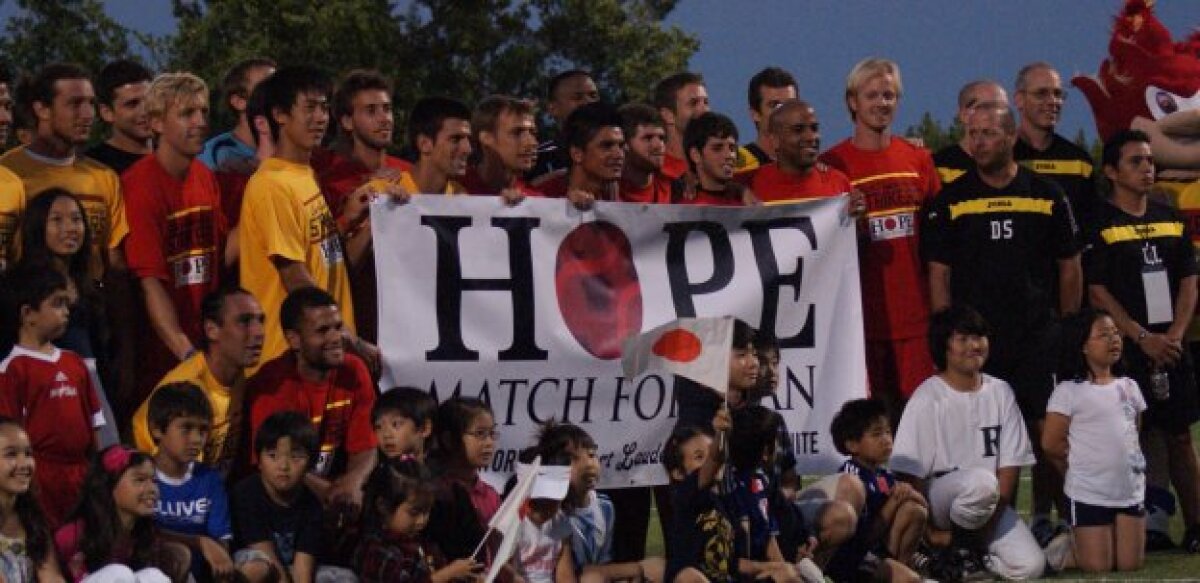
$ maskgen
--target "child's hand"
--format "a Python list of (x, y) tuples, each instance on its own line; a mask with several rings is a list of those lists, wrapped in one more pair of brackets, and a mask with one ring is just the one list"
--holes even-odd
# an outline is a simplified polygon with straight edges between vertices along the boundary
[(728, 407), (722, 406), (717, 411), (712, 420), (712, 425), (715, 432), (726, 432), (730, 430), (732, 426), (731, 416)]
[(804, 558), (812, 558), (819, 544), (819, 540), (815, 536), (810, 536), (806, 541), (797, 547), (797, 555), (796, 557), (797, 561)]
[(899, 502), (912, 501), (922, 506), (928, 507), (928, 505), (923, 495), (914, 488), (909, 483), (903, 482), (898, 482), (892, 491), (890, 497), (894, 498)]
[(234, 564), (229, 554), (223, 545), (213, 539), (206, 537), (200, 537), (200, 541), (199, 548), (203, 557), (210, 567), (214, 578), (218, 580), (225, 580), (230, 578), (234, 573)]
[(475, 579), (482, 571), (484, 565), (469, 558), (464, 559), (459, 559), (438, 570), (445, 573), (447, 579), (451, 580), (468, 579)]

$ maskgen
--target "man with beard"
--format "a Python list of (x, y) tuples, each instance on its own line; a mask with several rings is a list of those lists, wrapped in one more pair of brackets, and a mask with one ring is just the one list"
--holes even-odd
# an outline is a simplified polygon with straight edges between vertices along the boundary
[[(194, 353), (169, 372), (158, 383), (158, 387), (180, 382), (194, 383), (203, 390), (212, 408), (213, 421), (201, 460), (226, 476), (237, 458), (239, 444), (250, 443), (242, 436), (246, 370), (258, 364), (263, 346), (265, 316), (257, 300), (246, 289), (226, 287), (205, 296), (201, 304), (201, 318), (203, 327), (202, 350)], [(149, 454), (156, 448), (148, 426), (149, 397), (137, 410), (132, 419), (132, 432), (137, 447)]]
[(689, 167), (688, 158), (684, 144), (684, 133), (692, 120), (710, 109), (708, 94), (702, 77), (698, 74), (690, 72), (683, 72), (668, 77), (659, 82), (654, 89), (654, 104), (664, 121), (667, 134), (667, 150), (662, 173), (671, 180), (677, 180), (686, 174)]
[(351, 227), (343, 213), (347, 198), (357, 191), (356, 196), (365, 196), (367, 191), (364, 185), (374, 176), (390, 177), (411, 168), (411, 163), (386, 153), (393, 140), (394, 118), (391, 100), (391, 86), (387, 79), (375, 71), (353, 70), (345, 75), (334, 94), (333, 101), (333, 119), (337, 122), (338, 136), (331, 150), (318, 149), (314, 151), (312, 163), (328, 206), (335, 217), (340, 217), (339, 227), (344, 230)]
[(128, 231), (119, 178), (111, 169), (89, 158), (80, 155), (78, 149), (87, 143), (95, 118), (95, 96), (89, 76), (83, 69), (71, 64), (56, 63), (44, 66), (18, 93), (19, 106), (32, 113), (35, 136), (28, 146), (14, 148), (0, 158), (0, 163), (22, 179), (27, 198), (31, 200), (49, 188), (58, 187), (75, 194), (83, 204), (92, 233), (91, 267), (94, 275), (99, 277), (110, 267), (124, 268), (124, 260), (120, 247)]
[(374, 365), (379, 350), (353, 333), (353, 305), (342, 243), (332, 215), (320, 191), (310, 161), (312, 152), (321, 141), (330, 119), (328, 105), (330, 82), (324, 74), (314, 69), (300, 66), (281, 69), (260, 83), (261, 106), (276, 148), (275, 156), (265, 159), (247, 184), (239, 227), (240, 281), (262, 304), (267, 315), (267, 326), (263, 352), (264, 359), (275, 358), (286, 351), (287, 343), (278, 324), (279, 309), (289, 291), (314, 286), (327, 290), (336, 298), (347, 321), (346, 341)]
[(279, 411), (296, 411), (313, 420), (318, 430), (320, 452), (316, 462), (305, 479), (306, 484), (326, 507), (341, 505), (357, 508), (361, 505), (363, 485), (376, 463), (377, 442), (372, 427), (371, 412), (375, 399), (375, 387), (364, 361), (345, 350), (341, 312), (334, 298), (319, 288), (305, 287), (291, 291), (281, 306), (280, 321), (287, 338), (288, 352), (264, 365), (248, 382), (250, 426), (255, 433), (264, 420)]
[(671, 202), (671, 182), (661, 173), (665, 158), (666, 134), (662, 118), (654, 108), (643, 104), (627, 104), (619, 109), (623, 124), (621, 128), (627, 140), (627, 149), (618, 198), (622, 202), (663, 204)]
[(139, 355), (143, 364), (137, 367), (136, 403), (144, 396), (142, 388), (149, 388), (173, 365), (190, 357), (203, 337), (201, 306), (204, 296), (217, 289), (225, 257), (227, 229), (220, 207), (220, 191), (214, 174), (197, 159), (208, 133), (208, 88), (202, 80), (189, 73), (167, 73), (156, 78), (144, 95), (149, 124), (157, 138), (154, 152), (132, 165), (121, 178), (131, 230), (124, 245), (130, 269), (139, 280), (148, 320), (140, 317), (137, 322), (150, 325), (138, 335)]
[(465, 176), (471, 149), (470, 109), (460, 101), (443, 97), (428, 97), (417, 101), (409, 115), (408, 144), (419, 155), (416, 163), (396, 176), (380, 176), (370, 180), (353, 195), (345, 199), (339, 222), (346, 246), (347, 258), (353, 273), (354, 320), (359, 337), (374, 343), (378, 337), (377, 289), (372, 237), (369, 216), (369, 203), (376, 195), (387, 194), (402, 200), (413, 194), (432, 194), (455, 195), (467, 192), (458, 181)]
[[(963, 86), (958, 95), (957, 121), (965, 128), (970, 113), (977, 107), (989, 105), (1000, 106), (1008, 106), (1007, 93), (1001, 85), (989, 79), (979, 79), (970, 82)], [(934, 154), (933, 158), (940, 178), (943, 185), (948, 184), (961, 176), (974, 166), (974, 162), (967, 150), (967, 139), (965, 132), (957, 143), (946, 146)]]
[(868, 375), (872, 396), (884, 400), (894, 423), (908, 397), (934, 370), (926, 339), (929, 312), (927, 287), (918, 248), (917, 219), (919, 209), (938, 192), (940, 187), (930, 153), (892, 134), (891, 129), (903, 87), (899, 68), (893, 61), (872, 57), (856, 63), (846, 79), (845, 102), (854, 124), (853, 134), (820, 157), (821, 161), (845, 173), (853, 186), (864, 191), (867, 215), (860, 245), (860, 267), (864, 315)]
[(589, 208), (595, 200), (611, 200), (616, 190), (625, 164), (626, 150), (621, 116), (613, 106), (600, 102), (595, 102), (579, 107), (567, 118), (563, 133), (572, 163), (567, 174), (547, 181), (540, 186), (547, 197), (566, 197), (579, 208)]
[(149, 142), (152, 134), (148, 123), (145, 99), (152, 76), (150, 71), (138, 63), (127, 60), (118, 60), (105, 66), (96, 78), (98, 112), (102, 120), (110, 126), (111, 133), (108, 139), (87, 151), (87, 155), (111, 168), (119, 175), (150, 151)]
[[(984, 371), (1010, 383), (1026, 422), (1043, 472), (1054, 472), (1040, 454), (1040, 437), (1048, 400), (1053, 389), (1061, 330), (1058, 318), (1079, 311), (1083, 289), (1079, 237), (1066, 196), (1057, 184), (1016, 163), (1012, 155), (1018, 128), (1009, 107), (978, 107), (968, 118), (967, 130), (969, 149), (977, 166), (946, 187), (926, 212), (921, 245), (928, 263), (931, 306), (936, 311), (953, 304), (976, 307), (992, 328), (991, 356)], [(1035, 468), (1035, 493), (1046, 475)], [(1043, 492), (1047, 512), (1054, 494)], [(1053, 533), (1040, 543), (1048, 545)]]
[(1065, 191), (1076, 219), (1080, 225), (1088, 224), (1102, 199), (1096, 193), (1093, 178), (1093, 160), (1087, 151), (1055, 132), (1067, 95), (1057, 71), (1047, 62), (1035, 62), (1023, 67), (1017, 75), (1014, 96), (1015, 105), (1020, 114), (1019, 138), (1014, 149), (1014, 160), (1054, 181)]
[[(750, 184), (753, 191), (765, 204), (793, 202), (838, 195), (851, 192), (852, 187), (848, 178), (840, 170), (817, 164), (820, 147), (820, 131), (819, 122), (813, 107), (803, 100), (793, 99), (782, 102), (769, 116), (767, 129), (775, 146), (776, 160), (755, 170)], [(860, 192), (851, 203), (851, 211), (858, 212), (865, 208)]]
[(673, 186), (673, 201), (680, 204), (711, 206), (740, 206), (744, 204), (741, 193), (729, 187), (733, 180), (737, 151), (738, 134), (735, 124), (726, 116), (712, 112), (705, 112), (690, 121), (684, 135), (684, 144), (689, 170), (696, 179), (694, 197), (684, 197), (685, 180), (676, 180)]
[(524, 177), (535, 164), (537, 153), (537, 131), (534, 115), (534, 106), (532, 102), (504, 95), (493, 95), (480, 102), (476, 108), (470, 124), (476, 141), (481, 150), (479, 164), (469, 168), (461, 181), (467, 192), (474, 195), (502, 195), (508, 200), (519, 200), (525, 196), (540, 196), (538, 192), (525, 183)]

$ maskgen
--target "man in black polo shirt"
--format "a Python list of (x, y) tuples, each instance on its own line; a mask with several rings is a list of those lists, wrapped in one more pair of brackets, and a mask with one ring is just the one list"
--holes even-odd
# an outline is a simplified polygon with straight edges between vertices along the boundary
[(1168, 446), (1166, 457), (1148, 455), (1147, 480), (1151, 485), (1166, 489), (1168, 473), (1178, 495), (1186, 529), (1182, 546), (1189, 552), (1200, 552), (1200, 472), (1189, 429), (1200, 417), (1200, 408), (1190, 355), (1182, 340), (1192, 318), (1197, 298), (1197, 272), (1190, 231), (1185, 220), (1173, 209), (1148, 197), (1156, 176), (1148, 135), (1132, 129), (1115, 134), (1104, 147), (1103, 172), (1112, 185), (1111, 204), (1099, 205), (1090, 234), (1087, 259), (1090, 302), (1108, 311), (1127, 340), (1124, 354), (1125, 372), (1137, 381), (1148, 405), (1142, 428), (1142, 441), (1157, 432)]
[[(1048, 513), (1051, 501), (1061, 497), (1061, 477), (1044, 461), (1040, 451), (1040, 432), (1056, 369), (1060, 331), (1057, 317), (1078, 311), (1082, 297), (1082, 275), (1078, 229), (1063, 191), (1057, 184), (1014, 162), (1013, 148), (1017, 138), (1016, 123), (1009, 107), (977, 107), (967, 120), (967, 143), (976, 167), (943, 189), (926, 213), (921, 245), (929, 268), (931, 307), (934, 312), (953, 304), (968, 304), (982, 313), (994, 332), (985, 372), (1010, 383), (1026, 421), (1039, 461), (1033, 471), (1035, 505), (1042, 500)], [(1041, 542), (1044, 546), (1054, 534), (1053, 528)]]
[(1101, 200), (1096, 192), (1093, 177), (1093, 160), (1088, 152), (1055, 132), (1067, 95), (1056, 70), (1047, 62), (1034, 62), (1019, 70), (1015, 85), (1014, 102), (1020, 114), (1019, 139), (1014, 150), (1015, 159), (1030, 169), (1055, 181), (1065, 192), (1080, 225), (1087, 225)]
[[(965, 128), (968, 116), (977, 107), (985, 105), (1007, 106), (1008, 102), (1007, 93), (1001, 85), (989, 79), (978, 79), (964, 84), (958, 95), (958, 107), (956, 119)], [(967, 151), (967, 137), (965, 131), (959, 141), (944, 147), (932, 156), (942, 184), (946, 185), (959, 178), (974, 166), (974, 161)]]

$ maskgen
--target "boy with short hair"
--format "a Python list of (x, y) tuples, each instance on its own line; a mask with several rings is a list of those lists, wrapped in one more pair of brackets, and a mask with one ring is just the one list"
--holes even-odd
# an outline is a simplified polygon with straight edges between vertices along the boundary
[[(199, 580), (232, 576), (236, 568), (227, 547), (233, 536), (230, 522), (229, 503), (220, 474), (197, 460), (206, 443), (212, 423), (212, 409), (203, 391), (197, 385), (187, 382), (178, 382), (165, 385), (156, 391), (149, 400), (148, 413), (150, 431), (157, 447), (154, 459), (156, 468), (155, 479), (161, 493), (154, 519), (166, 538), (186, 545), (193, 550), (192, 572)], [(237, 566), (236, 570), (252, 581), (265, 580), (271, 573), (271, 564), (266, 561), (251, 561)]]
[(666, 562), (657, 556), (639, 561), (614, 563), (612, 557), (615, 511), (612, 503), (608, 496), (595, 490), (600, 477), (600, 465), (596, 456), (597, 444), (587, 432), (574, 424), (550, 422), (544, 425), (539, 433), (537, 447), (545, 455), (564, 453), (570, 457), (571, 465), (569, 489), (562, 507), (573, 528), (570, 543), (575, 572), (582, 583), (602, 583), (625, 580), (640, 580), (661, 581)]
[(391, 460), (406, 455), (410, 455), (423, 462), (426, 456), (433, 429), (433, 421), (437, 408), (437, 402), (428, 392), (412, 387), (396, 387), (377, 396), (371, 412), (372, 427), (379, 445), (380, 461)]
[(316, 565), (316, 558), (322, 547), (322, 509), (319, 499), (302, 483), (318, 454), (318, 434), (306, 415), (293, 411), (279, 411), (266, 418), (256, 432), (254, 446), (258, 461), (259, 474), (247, 477), (234, 488), (232, 498), (235, 519), (234, 532), (239, 549), (235, 556), (238, 563), (265, 556), (275, 567), (286, 571), (292, 583), (311, 583), (318, 578), (318, 570), (322, 581), (357, 581), (346, 569)]
[(834, 477), (851, 476), (861, 484), (861, 488), (855, 488), (858, 516), (857, 526), (852, 537), (838, 548), (826, 567), (826, 574), (836, 581), (854, 581), (866, 579), (900, 581), (919, 579), (907, 566), (924, 532), (928, 515), (927, 504), (923, 496), (907, 483), (897, 482), (894, 476), (886, 467), (892, 449), (892, 434), (887, 410), (881, 401), (870, 399), (857, 399), (846, 402), (832, 420), (831, 433), (836, 449), (848, 458)]
[(0, 363), (0, 414), (18, 420), (28, 433), (38, 469), (34, 476), (40, 501), (51, 530), (61, 525), (64, 517), (75, 506), (89, 466), (89, 459), (99, 440), (98, 429), (105, 424), (98, 397), (83, 359), (73, 352), (57, 348), (53, 342), (65, 333), (69, 316), (68, 282), (64, 275), (50, 267), (30, 265), (16, 267), (7, 273), (3, 283), (5, 324), (0, 329), (4, 335), (16, 335), (11, 351)]

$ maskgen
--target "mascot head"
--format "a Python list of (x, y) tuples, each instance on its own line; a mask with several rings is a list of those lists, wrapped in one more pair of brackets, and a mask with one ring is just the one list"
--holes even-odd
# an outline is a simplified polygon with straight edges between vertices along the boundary
[(1123, 11), (1116, 17), (1107, 59), (1102, 62), (1097, 76), (1075, 76), (1071, 81), (1086, 97), (1092, 109), (1101, 139), (1107, 140), (1119, 130), (1130, 128), (1142, 130), (1149, 135), (1156, 162), (1161, 168), (1200, 171), (1200, 30), (1193, 32), (1187, 41), (1174, 44), (1169, 32), (1153, 14), (1153, 0), (1126, 0)]

